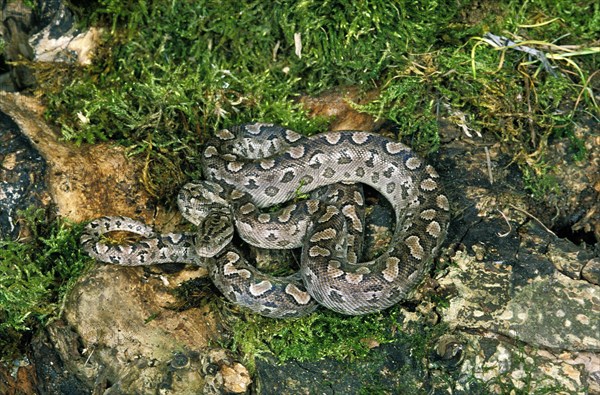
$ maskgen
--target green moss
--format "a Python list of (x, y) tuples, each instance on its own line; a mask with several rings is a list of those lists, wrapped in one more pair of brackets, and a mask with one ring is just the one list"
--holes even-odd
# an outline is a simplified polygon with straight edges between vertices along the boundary
[(230, 347), (235, 351), (244, 355), (249, 366), (254, 367), (254, 358), (266, 354), (274, 354), (281, 362), (292, 359), (299, 361), (313, 361), (325, 358), (331, 358), (339, 360), (352, 360), (364, 358), (369, 354), (369, 343), (375, 342), (381, 344), (392, 342), (394, 338), (394, 332), (397, 328), (398, 311), (393, 309), (385, 313), (378, 313), (365, 316), (344, 316), (328, 311), (319, 311), (306, 317), (284, 320), (276, 320), (249, 314), (242, 318), (233, 318), (231, 322), (233, 337)]
[(364, 105), (354, 105), (358, 110), (372, 114), (378, 119), (387, 119), (401, 126), (400, 135), (410, 139), (411, 146), (420, 153), (426, 153), (438, 150), (440, 143), (438, 129), (438, 123), (435, 113), (436, 104), (428, 87), (420, 77), (407, 75), (399, 77), (382, 90), (380, 96), (368, 104)]
[[(61, 126), (65, 138), (80, 143), (111, 139), (129, 146), (132, 154), (144, 155), (148, 164), (145, 176), (147, 189), (157, 197), (173, 196), (184, 180), (199, 177), (198, 154), (206, 137), (223, 126), (255, 120), (279, 123), (308, 134), (326, 129), (327, 120), (310, 118), (297, 99), (300, 94), (313, 95), (333, 87), (348, 85), (381, 91), (375, 101), (355, 108), (397, 123), (403, 137), (423, 155), (436, 150), (440, 143), (439, 122), (441, 117), (502, 141), (524, 171), (541, 175), (539, 154), (548, 139), (566, 137), (579, 149), (578, 159), (586, 157), (581, 144), (565, 129), (586, 112), (597, 113), (589, 79), (597, 68), (598, 50), (585, 45), (597, 38), (600, 10), (595, 1), (578, 2), (541, 0), (498, 4), (486, 2), (333, 1), (212, 1), (187, 2), (102, 0), (86, 16), (88, 23), (108, 25), (103, 46), (92, 67), (61, 70), (60, 78), (40, 78), (50, 118)], [(545, 51), (558, 76), (550, 75), (525, 53), (514, 50), (499, 51), (477, 39), (489, 31), (509, 37)], [(559, 47), (566, 45), (580, 45), (566, 55)], [(466, 118), (455, 119), (460, 111)]]
[[(159, 197), (172, 195), (185, 179), (198, 177), (198, 152), (206, 136), (222, 126), (255, 120), (280, 123), (308, 134), (324, 130), (327, 120), (310, 118), (297, 99), (301, 93), (317, 93), (333, 86), (350, 85), (372, 88), (388, 69), (407, 62), (406, 53), (414, 48), (426, 47), (439, 28), (459, 10), (454, 6), (438, 13), (439, 2), (399, 3), (374, 0), (362, 2), (340, 1), (313, 2), (305, 1), (262, 2), (212, 1), (189, 2), (99, 1), (100, 7), (87, 16), (89, 21), (110, 26), (102, 48), (91, 67), (81, 70), (63, 70), (60, 81), (48, 75), (40, 79), (50, 118), (61, 126), (64, 137), (81, 144), (114, 139), (132, 148), (130, 152), (146, 156), (148, 162), (147, 185), (149, 191)], [(163, 173), (168, 166), (177, 170)]]
[(573, 40), (592, 41), (597, 39), (600, 25), (600, 6), (597, 2), (591, 1), (574, 2), (565, 0), (538, 0), (518, 1), (512, 0), (506, 8), (511, 11), (507, 23), (507, 29), (513, 30), (524, 25), (530, 25), (543, 24), (535, 28), (525, 27), (531, 34), (531, 38), (544, 40), (548, 37), (560, 37), (569, 41)]
[(4, 358), (8, 358), (15, 352), (21, 337), (59, 313), (63, 299), (78, 277), (85, 269), (89, 260), (81, 251), (79, 245), (79, 235), (81, 226), (68, 223), (60, 219), (48, 224), (44, 210), (31, 209), (23, 212), (23, 223), (30, 234), (25, 241), (0, 240), (0, 355)]

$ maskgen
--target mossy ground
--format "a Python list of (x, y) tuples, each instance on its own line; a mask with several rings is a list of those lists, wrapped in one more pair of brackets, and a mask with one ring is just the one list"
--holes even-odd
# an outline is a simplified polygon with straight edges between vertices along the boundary
[[(356, 108), (399, 124), (402, 136), (423, 155), (439, 147), (439, 118), (444, 117), (461, 127), (501, 141), (527, 175), (528, 187), (539, 197), (552, 188), (543, 151), (549, 139), (570, 138), (578, 160), (586, 156), (573, 131), (573, 125), (585, 112), (597, 116), (598, 107), (591, 89), (596, 85), (599, 49), (593, 41), (599, 33), (600, 11), (596, 2), (542, 1), (494, 3), (482, 2), (291, 1), (273, 2), (165, 2), (100, 0), (95, 9), (82, 11), (88, 22), (106, 25), (105, 41), (92, 67), (82, 68), (67, 66), (65, 70), (40, 76), (41, 93), (48, 105), (48, 117), (62, 127), (64, 138), (79, 143), (113, 139), (148, 159), (148, 189), (159, 198), (171, 196), (186, 179), (199, 177), (197, 155), (204, 139), (219, 127), (254, 120), (279, 123), (308, 134), (326, 129), (327, 120), (310, 118), (297, 99), (302, 94), (314, 95), (337, 86), (353, 86), (381, 92), (375, 101)], [(486, 32), (498, 34), (545, 52), (553, 71), (544, 69), (542, 63), (521, 50), (494, 47), (481, 39)]]
[(72, 224), (60, 219), (49, 221), (46, 210), (32, 209), (22, 213), (24, 221), (21, 225), (23, 239), (19, 241), (0, 240), (0, 361), (13, 357), (15, 353), (22, 352), (23, 342), (39, 325), (43, 325), (60, 313), (63, 300), (77, 279), (93, 262), (79, 247), (79, 236), (82, 225)]
[[(599, 110), (592, 91), (598, 87), (598, 43), (600, 7), (596, 1), (545, 0), (496, 2), (482, 1), (292, 1), (130, 1), (100, 0), (92, 5), (76, 9), (84, 23), (105, 26), (103, 41), (92, 66), (55, 65), (37, 68), (39, 86), (36, 93), (47, 103), (47, 118), (61, 128), (64, 139), (80, 144), (110, 140), (119, 142), (147, 161), (146, 187), (159, 200), (170, 202), (183, 182), (200, 177), (198, 159), (203, 140), (220, 127), (255, 120), (280, 123), (306, 134), (325, 130), (329, 119), (311, 118), (297, 99), (302, 95), (316, 95), (332, 87), (353, 86), (380, 92), (376, 100), (355, 108), (399, 124), (400, 136), (424, 156), (440, 146), (439, 123), (441, 116), (469, 133), (482, 135), (488, 141), (500, 142), (521, 168), (528, 187), (539, 199), (555, 188), (543, 150), (552, 139), (568, 139), (572, 144), (574, 160), (585, 160), (586, 154), (572, 127), (584, 116), (597, 120)], [(39, 236), (29, 245), (3, 241), (2, 281), (12, 287), (22, 284), (33, 291), (17, 293), (2, 303), (14, 306), (15, 314), (3, 319), (2, 329), (19, 332), (56, 310), (47, 301), (56, 301), (56, 287), (76, 274), (84, 261), (71, 230), (60, 223), (50, 226), (50, 236)], [(347, 337), (342, 321), (353, 327), (352, 318), (339, 319), (327, 314), (284, 325), (259, 321), (263, 340), (284, 358), (319, 358), (327, 356), (359, 357), (365, 351), (360, 342), (363, 332)], [(494, 47), (482, 39), (488, 31), (545, 52), (554, 73), (544, 68), (540, 61), (519, 50)], [(34, 252), (43, 258), (57, 253), (46, 241), (60, 239), (61, 234), (70, 242), (63, 250), (63, 270), (48, 266), (50, 261), (27, 258)], [(393, 320), (372, 317), (373, 335), (385, 342)], [(233, 341), (236, 349), (261, 348), (239, 337)], [(295, 347), (290, 338), (330, 341), (320, 346), (312, 340)], [(334, 337), (320, 337), (318, 331), (334, 332)]]

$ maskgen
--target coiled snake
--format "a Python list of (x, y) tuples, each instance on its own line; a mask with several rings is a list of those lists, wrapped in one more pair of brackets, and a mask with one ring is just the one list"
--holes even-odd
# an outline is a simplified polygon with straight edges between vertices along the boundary
[[(206, 180), (185, 185), (178, 196), (178, 204), (183, 216), (198, 227), (195, 233), (156, 234), (149, 226), (126, 217), (103, 217), (88, 223), (81, 238), (82, 246), (89, 255), (103, 262), (129, 266), (176, 262), (207, 265), (213, 282), (229, 300), (268, 317), (293, 317), (311, 313), (319, 304), (343, 314), (358, 315), (385, 309), (404, 299), (422, 278), (428, 262), (436, 253), (445, 236), (449, 219), (449, 202), (442, 190), (436, 171), (420, 159), (407, 147), (376, 134), (354, 131), (329, 132), (307, 138), (280, 126), (256, 123), (221, 130), (207, 144), (202, 155), (203, 170)], [(356, 183), (370, 185), (390, 202), (395, 214), (395, 228), (390, 245), (381, 255), (369, 262), (356, 262), (361, 248), (357, 234), (362, 231), (364, 218), (360, 215), (362, 196), (355, 187), (342, 185)], [(245, 242), (264, 248), (302, 248), (299, 273), (286, 277), (275, 277), (261, 272), (248, 262), (231, 242), (235, 228)], [(102, 234), (116, 230), (127, 231), (142, 235), (143, 239), (132, 245), (110, 245), (101, 241)], [(300, 193), (313, 192), (310, 199), (290, 204), (274, 212), (262, 212), (263, 208), (288, 202)]]

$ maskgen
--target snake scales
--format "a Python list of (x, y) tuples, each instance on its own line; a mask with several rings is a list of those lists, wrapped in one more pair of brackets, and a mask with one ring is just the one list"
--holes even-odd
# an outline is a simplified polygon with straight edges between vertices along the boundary
[[(449, 218), (449, 205), (434, 169), (424, 163), (406, 146), (375, 134), (355, 131), (328, 132), (307, 138), (279, 126), (257, 123), (220, 130), (207, 144), (202, 155), (203, 170), (206, 180), (185, 185), (177, 198), (182, 215), (199, 228), (193, 233), (156, 234), (150, 226), (125, 217), (102, 217), (88, 224), (81, 238), (82, 246), (89, 255), (104, 262), (130, 266), (177, 262), (207, 265), (212, 281), (229, 300), (268, 317), (294, 317), (310, 313), (320, 304), (340, 313), (353, 315), (364, 314), (384, 309), (404, 299), (422, 278), (427, 263), (437, 251), (445, 236)], [(369, 262), (358, 262), (364, 218), (362, 206), (363, 197), (356, 185), (361, 183), (371, 186), (390, 202), (395, 215), (395, 228), (390, 245), (381, 255)], [(299, 273), (286, 277), (274, 277), (261, 272), (248, 263), (231, 241), (235, 230), (250, 244), (269, 249), (302, 247)], [(143, 236), (142, 240), (130, 245), (110, 245), (101, 240), (101, 235), (116, 230), (129, 231)], [(290, 204), (274, 212), (262, 212), (262, 208), (285, 203), (302, 193), (311, 193), (310, 199)]]

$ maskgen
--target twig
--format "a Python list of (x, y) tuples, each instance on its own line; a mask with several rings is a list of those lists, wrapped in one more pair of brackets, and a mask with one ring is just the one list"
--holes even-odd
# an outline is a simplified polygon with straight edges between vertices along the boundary
[(506, 222), (509, 228), (509, 229), (506, 233), (502, 234), (498, 232), (497, 233), (498, 236), (503, 238), (508, 236), (512, 231), (512, 226), (510, 223), (510, 222), (506, 216), (501, 210), (497, 209), (496, 209), (502, 216)]
[(529, 28), (545, 26), (546, 25), (554, 22), (558, 20), (559, 21), (562, 19), (558, 18), (554, 18), (552, 19), (547, 21), (541, 22), (534, 24), (519, 24), (518, 27), (523, 28)]
[(95, 350), (95, 347), (94, 347), (89, 354), (84, 364), (84, 366), (86, 366), (90, 360)]
[(302, 55), (302, 53), (301, 55), (302, 49), (302, 44), (301, 37), (301, 33), (294, 33), (294, 38), (295, 54), (300, 60)]
[(489, 180), (490, 180), (490, 184), (493, 185), (494, 183), (493, 175), (492, 171), (491, 160), (489, 150), (487, 146), (484, 146), (484, 149), (486, 156), (487, 167)]
[(278, 40), (275, 45), (272, 51), (272, 61), (274, 61), (274, 63), (277, 59), (277, 55), (281, 42)]
[(536, 217), (528, 212), (513, 205), (509, 203), (508, 205), (514, 209), (531, 218), (535, 220), (539, 224), (549, 233), (555, 236), (555, 237), (559, 237), (557, 235), (548, 228)]

